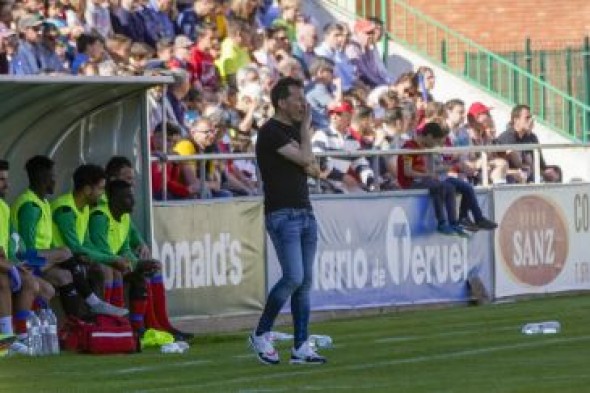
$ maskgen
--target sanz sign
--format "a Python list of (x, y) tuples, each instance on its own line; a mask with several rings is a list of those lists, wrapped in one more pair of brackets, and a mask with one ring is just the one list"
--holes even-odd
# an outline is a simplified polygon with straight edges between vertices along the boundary
[(589, 238), (587, 220), (589, 186), (577, 184), (528, 188), (503, 188), (494, 191), (494, 202), (496, 217), (499, 223), (495, 243), (496, 256), (495, 293), (497, 297), (535, 293), (546, 293), (573, 290), (590, 289), (590, 259), (586, 250)]

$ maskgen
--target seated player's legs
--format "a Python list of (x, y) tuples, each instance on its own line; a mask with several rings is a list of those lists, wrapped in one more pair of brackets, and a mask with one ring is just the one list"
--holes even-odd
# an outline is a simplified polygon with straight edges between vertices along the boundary
[(140, 260), (137, 265), (135, 270), (145, 277), (147, 288), (148, 301), (146, 313), (148, 317), (146, 322), (148, 325), (153, 324), (158, 326), (162, 329), (172, 333), (178, 340), (190, 340), (195, 336), (190, 333), (182, 332), (175, 328), (171, 323), (169, 319), (167, 310), (165, 289), (161, 272), (162, 268), (161, 262), (151, 259), (149, 260)]
[(55, 287), (60, 298), (61, 304), (66, 315), (79, 317), (82, 315), (81, 308), (81, 303), (76, 290), (71, 272), (54, 265), (50, 267), (43, 272), (42, 278)]
[(65, 261), (69, 259), (73, 256), (70, 250), (66, 248), (54, 248), (56, 249), (40, 250), (37, 251), (38, 256), (45, 259), (48, 266), (56, 265)]
[(12, 298), (11, 283), (8, 274), (4, 274), (0, 274), (0, 334), (7, 335), (13, 335), (12, 320)]
[(27, 271), (20, 270), (21, 286), (18, 291), (13, 291), (13, 295), (12, 302), (13, 306), (14, 324), (15, 332), (20, 339), (26, 337), (27, 331), (26, 321), (31, 311), (32, 306), (36, 297), (40, 292), (40, 283), (33, 274)]

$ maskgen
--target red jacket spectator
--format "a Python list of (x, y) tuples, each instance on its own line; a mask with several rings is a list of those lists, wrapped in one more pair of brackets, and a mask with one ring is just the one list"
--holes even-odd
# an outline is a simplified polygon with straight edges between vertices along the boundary
[[(166, 163), (167, 187), (168, 196), (175, 198), (186, 198), (190, 196), (190, 193), (188, 187), (181, 183), (181, 174), (179, 166), (174, 163), (170, 162)], [(151, 166), (152, 178), (152, 193), (155, 199), (163, 199), (163, 177), (162, 164), (158, 162), (152, 162)]]
[(189, 64), (190, 64), (191, 80), (193, 85), (197, 82), (204, 90), (217, 91), (220, 86), (220, 78), (214, 63), (214, 58), (207, 52), (201, 50), (196, 46), (191, 49)]
[[(398, 168), (397, 173), (398, 184), (403, 188), (409, 188), (413, 183), (414, 178), (406, 175), (405, 170), (405, 163), (410, 162), (413, 169), (417, 172), (426, 172), (427, 160), (426, 156), (422, 155), (399, 155), (397, 159), (398, 160), (397, 167)], [(405, 149), (417, 150), (423, 148), (414, 140), (408, 140), (403, 144), (402, 148)]]

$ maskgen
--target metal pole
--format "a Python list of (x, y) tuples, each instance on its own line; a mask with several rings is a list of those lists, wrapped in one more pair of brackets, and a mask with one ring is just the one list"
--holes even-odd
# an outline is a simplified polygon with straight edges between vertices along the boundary
[[(532, 58), (531, 39), (527, 37), (525, 44), (525, 59), (526, 69), (529, 74), (532, 74), (533, 71), (532, 66)], [(532, 91), (532, 82), (530, 78), (531, 77), (527, 77), (527, 104), (531, 107)]]
[(572, 55), (572, 50), (569, 46), (566, 50), (566, 79), (568, 99), (567, 102), (567, 111), (568, 121), (567, 120), (568, 133), (573, 136), (575, 132), (574, 128), (573, 104), (570, 97), (573, 97), (573, 78)]
[(491, 54), (488, 53), (486, 56), (486, 60), (487, 60), (486, 64), (487, 70), (487, 87), (489, 91), (494, 91), (493, 82), (493, 72), (494, 72), (493, 68), (493, 64)]
[[(518, 76), (517, 72), (514, 68), (512, 71), (513, 82), (512, 80), (513, 88), (513, 98), (512, 96), (513, 101), (517, 104), (519, 103), (519, 93), (518, 88), (519, 90), (518, 81)], [(512, 62), (516, 67), (517, 65), (517, 56), (516, 52), (512, 52), (511, 56), (512, 60)]]
[[(540, 117), (545, 121), (546, 111), (546, 99), (545, 101), (546, 94), (546, 90), (543, 84), (540, 89), (540, 100), (539, 98)], [(539, 56), (539, 62), (540, 72), (539, 77), (542, 81), (546, 81), (546, 52), (543, 50), (541, 50)]]
[(256, 165), (257, 183), (257, 187), (258, 195), (263, 195), (263, 186), (261, 173), (257, 162), (256, 160)]
[(538, 185), (541, 181), (541, 175), (540, 170), (541, 172), (540, 159), (540, 149), (536, 147), (533, 151), (533, 162), (534, 170), (533, 168), (534, 174), (534, 183)]
[[(167, 139), (167, 113), (166, 109), (167, 89), (168, 88), (166, 84), (163, 85), (162, 100), (162, 136), (163, 140), (162, 142), (163, 150), (164, 157), (167, 157), (168, 152)], [(168, 196), (167, 183), (167, 161), (160, 161), (159, 165), (162, 165), (162, 199), (166, 201)]]
[(481, 156), (482, 160), (482, 185), (485, 187), (489, 186), (489, 178), (488, 157), (488, 153), (484, 151)]
[(201, 185), (200, 192), (201, 199), (205, 199), (207, 197), (208, 189), (207, 191), (206, 178), (206, 168), (208, 161), (204, 160), (200, 162), (199, 170), (200, 184)]
[(441, 62), (446, 66), (448, 62), (447, 53), (447, 43), (445, 39), (444, 38), (441, 42)]
[[(583, 54), (584, 74), (584, 81), (585, 101), (586, 105), (590, 105), (590, 37), (586, 36), (584, 40)], [(583, 123), (584, 127), (582, 131), (583, 133), (583, 140), (585, 143), (588, 139), (588, 134), (590, 130), (586, 129), (586, 128), (590, 122), (590, 112), (586, 109), (583, 118)]]

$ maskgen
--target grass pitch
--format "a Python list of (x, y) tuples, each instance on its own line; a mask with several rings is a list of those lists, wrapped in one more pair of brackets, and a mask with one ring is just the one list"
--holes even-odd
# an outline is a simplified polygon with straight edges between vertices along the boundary
[[(279, 366), (263, 366), (246, 347), (246, 333), (198, 337), (188, 354), (161, 354), (155, 350), (128, 356), (100, 356), (65, 354), (51, 358), (12, 358), (0, 360), (0, 392), (109, 392), (387, 392), (518, 393), (590, 392), (590, 295), (540, 299), (509, 304), (436, 310), (421, 310), (312, 324), (311, 332), (331, 335), (334, 340), (334, 348), (322, 351), (330, 361), (324, 366), (293, 366), (288, 364), (289, 343), (279, 345), (282, 362)], [(562, 333), (555, 335), (524, 336), (520, 332), (521, 325), (527, 322), (557, 319), (562, 323)]]

